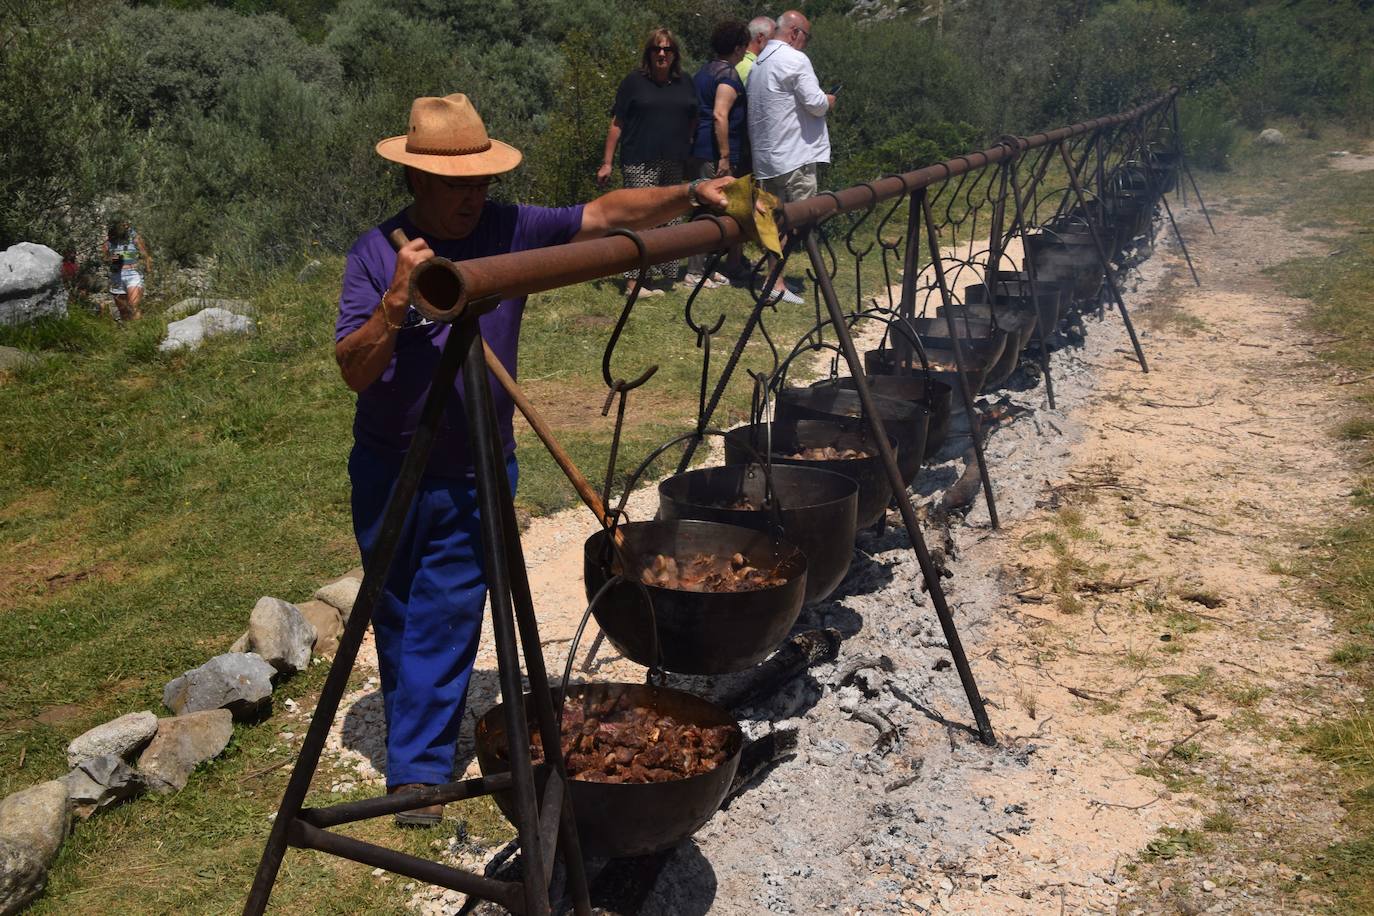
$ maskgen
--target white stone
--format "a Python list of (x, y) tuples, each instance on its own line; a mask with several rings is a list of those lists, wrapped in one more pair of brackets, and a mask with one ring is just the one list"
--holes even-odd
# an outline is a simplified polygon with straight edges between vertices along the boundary
[(297, 607), (274, 597), (263, 596), (256, 604), (251, 614), (248, 632), (250, 647), (279, 672), (289, 674), (302, 670), (308, 665), (317, 631)]
[(71, 810), (65, 783), (58, 778), (9, 795), (0, 804), (0, 837), (20, 845), (32, 851), (44, 867), (51, 863), (67, 835), (71, 820)]
[(120, 758), (127, 758), (151, 740), (157, 731), (157, 716), (150, 711), (130, 713), (91, 729), (74, 739), (67, 747), (67, 759), (69, 767), (76, 767), (84, 760), (108, 755)]
[(1277, 146), (1286, 144), (1286, 138), (1282, 132), (1275, 128), (1269, 128), (1262, 130), (1258, 137), (1259, 144)]
[(197, 296), (184, 299), (169, 307), (166, 311), (167, 318), (178, 318), (210, 308), (216, 308), (242, 316), (251, 317), (257, 317), (258, 311), (249, 301), (237, 299), (211, 298)]
[(320, 588), (315, 593), (313, 597), (338, 609), (346, 624), (361, 586), (361, 580), (351, 576), (345, 576)]
[(167, 336), (159, 345), (159, 352), (172, 352), (185, 349), (192, 350), (198, 349), (207, 337), (230, 333), (248, 333), (254, 330), (256, 324), (252, 318), (223, 309), (211, 307), (183, 319), (171, 322), (167, 329)]
[(67, 317), (67, 294), (61, 280), (61, 257), (56, 251), (43, 245), (21, 241), (0, 253), (0, 325), (10, 325), (30, 322), (41, 317)]

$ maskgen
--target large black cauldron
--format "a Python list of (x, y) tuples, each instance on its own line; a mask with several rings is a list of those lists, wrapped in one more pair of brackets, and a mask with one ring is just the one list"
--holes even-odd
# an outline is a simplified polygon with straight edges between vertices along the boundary
[[(985, 341), (994, 345), (1001, 341), (1001, 352), (985, 377), (984, 388), (994, 388), (1009, 377), (1018, 366), (1021, 349), (1020, 338), (1021, 325), (1025, 322), (1024, 316), (1007, 310), (1001, 314), (990, 313), (975, 317), (962, 306), (956, 306), (954, 329), (962, 345), (970, 341)], [(919, 336), (926, 346), (952, 350), (948, 324), (941, 309), (938, 317), (918, 317), (904, 320)], [(1004, 318), (1010, 327), (1002, 326)]]
[[(923, 459), (927, 459), (939, 452), (948, 436), (952, 398), (952, 392), (949, 384), (933, 379), (928, 379), (922, 371), (912, 375), (869, 375), (866, 380), (872, 392), (879, 396), (911, 402), (925, 407), (930, 412)], [(812, 388), (839, 388), (847, 390), (857, 390), (853, 377), (841, 376), (830, 379), (823, 379), (812, 383)]]
[[(646, 566), (658, 553), (674, 558), (680, 563), (702, 553), (728, 558), (739, 552), (758, 569), (771, 570), (786, 581), (782, 585), (744, 592), (696, 592), (623, 582), (613, 586), (592, 611), (608, 640), (624, 656), (641, 665), (687, 674), (723, 674), (747, 669), (768, 657), (786, 637), (802, 608), (806, 584), (806, 557), (795, 545), (755, 530), (705, 521), (677, 520), (624, 523), (618, 526), (631, 556)], [(612, 554), (609, 531), (601, 530), (589, 537), (584, 546), (584, 584), (589, 601), (621, 569)], [(627, 578), (638, 580), (643, 568), (625, 571)], [(644, 600), (646, 590), (652, 603), (652, 616)]]
[[(857, 392), (834, 389), (800, 388), (785, 388), (778, 395), (775, 415), (777, 423), (786, 425), (805, 420), (828, 420), (854, 431), (867, 430), (863, 407)], [(874, 406), (887, 434), (897, 442), (897, 462), (904, 486), (909, 486), (919, 471), (924, 453), (930, 414), (924, 405), (873, 395)]]
[[(569, 686), (566, 703), (597, 702), (608, 696), (626, 696), (633, 703), (673, 717), (680, 722), (709, 727), (729, 725), (733, 732), (726, 745), (726, 760), (707, 773), (665, 782), (634, 784), (612, 784), (570, 780), (570, 793), (582, 850), (587, 855), (609, 858), (640, 856), (670, 849), (700, 829), (719, 808), (736, 775), (744, 739), (735, 720), (727, 711), (687, 692), (664, 687), (612, 683)], [(499, 703), (478, 720), (476, 731), (476, 755), (483, 776), (509, 771), (508, 744), (503, 706)], [(509, 819), (514, 817), (513, 798), (505, 792), (495, 794), (496, 802)], [(525, 694), (526, 714), (533, 729), (534, 717), (530, 694)]]
[[(854, 540), (857, 526), (858, 486), (854, 481), (842, 475), (817, 468), (776, 464), (770, 470), (777, 511), (784, 538), (799, 547), (807, 558), (805, 603), (827, 598), (842, 581), (852, 561)], [(659, 483), (659, 517), (665, 519), (698, 519), (766, 531), (774, 524), (774, 512), (765, 506), (767, 478), (762, 467), (756, 464), (733, 464), (722, 467), (704, 468), (675, 475)], [(733, 508), (742, 499), (759, 508)]]
[[(807, 420), (793, 423), (773, 423), (771, 431), (771, 463), (776, 466), (797, 466), (817, 468), (841, 474), (858, 484), (857, 527), (866, 528), (880, 520), (892, 496), (892, 489), (876, 445), (870, 438), (866, 427), (855, 430), (831, 421), (821, 420)], [(747, 463), (768, 453), (769, 424), (750, 424), (725, 432), (725, 451), (727, 464)], [(805, 448), (827, 446), (863, 449), (871, 454), (865, 458), (826, 460), (811, 460), (786, 457)], [(901, 454), (896, 441), (889, 432), (889, 441), (900, 462)]]

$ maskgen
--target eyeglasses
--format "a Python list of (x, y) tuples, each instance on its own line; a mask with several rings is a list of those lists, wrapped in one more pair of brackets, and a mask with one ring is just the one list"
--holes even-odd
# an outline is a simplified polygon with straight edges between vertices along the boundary
[(655, 46), (652, 50), (654, 54), (676, 55), (677, 50), (670, 46)]
[(792, 30), (796, 33), (800, 33), (805, 39), (809, 40), (810, 34), (807, 30), (794, 26)]
[(452, 190), (475, 191), (480, 190), (484, 191), (493, 185), (502, 183), (500, 176), (491, 176), (479, 178), (456, 178), (434, 175), (437, 180), (446, 187)]

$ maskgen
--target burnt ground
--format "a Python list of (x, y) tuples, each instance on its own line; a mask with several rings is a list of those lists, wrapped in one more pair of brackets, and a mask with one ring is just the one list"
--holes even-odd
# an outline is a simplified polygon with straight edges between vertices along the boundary
[[(1302, 754), (1294, 733), (1328, 706), (1357, 700), (1328, 660), (1335, 641), (1324, 612), (1290, 573), (1312, 533), (1341, 511), (1354, 480), (1341, 445), (1322, 431), (1338, 422), (1341, 396), (1300, 321), (1304, 306), (1282, 296), (1260, 268), (1321, 246), (1280, 230), (1272, 217), (1246, 215), (1225, 201), (1210, 201), (1218, 235), (1211, 235), (1195, 206), (1179, 216), (1205, 287), (1194, 289), (1176, 245), (1165, 237), (1126, 286), (1152, 371), (1136, 369), (1119, 315), (1088, 321), (1086, 344), (1055, 354), (1057, 409), (1049, 410), (1041, 387), (1011, 396), (1030, 411), (997, 431), (987, 447), (1003, 525), (992, 531), (981, 506), (929, 540), (950, 552), (949, 598), (1000, 741), (994, 749), (980, 744), (904, 534), (863, 535), (853, 575), (833, 598), (804, 612), (802, 625), (834, 627), (846, 636), (838, 657), (743, 713), (749, 735), (796, 729), (797, 751), (729, 803), (692, 841), (620, 881), (640, 885), (602, 898), (610, 910), (651, 913), (1202, 912), (1306, 912), (1321, 904), (1302, 880), (1311, 855), (1335, 838), (1341, 811), (1325, 766)], [(558, 665), (582, 610), (581, 543), (595, 525), (584, 511), (536, 520), (525, 537), (547, 656)], [(380, 705), (365, 646), (356, 689), (338, 725), (329, 764), (339, 792), (375, 778), (382, 761)], [(495, 662), (486, 644), (475, 674), (470, 716), (495, 702)], [(638, 681), (644, 671), (602, 648), (592, 679)], [(412, 904), (424, 913), (456, 912), (457, 893), (414, 887)], [(443, 853), (471, 865), (495, 851), (450, 842)], [(677, 678), (675, 682), (710, 695), (730, 686)], [(631, 502), (633, 518), (653, 514), (647, 492)], [(934, 480), (948, 482), (961, 467), (955, 458)]]

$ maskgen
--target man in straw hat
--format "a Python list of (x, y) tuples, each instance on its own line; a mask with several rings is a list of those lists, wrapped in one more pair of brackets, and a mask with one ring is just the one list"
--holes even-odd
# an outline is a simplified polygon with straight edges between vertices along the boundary
[[(555, 208), (496, 203), (486, 198), (490, 185), (521, 162), (521, 152), (488, 136), (482, 120), (464, 94), (415, 99), (407, 135), (383, 140), (375, 147), (381, 157), (404, 165), (413, 200), (404, 210), (360, 236), (347, 255), (336, 327), (336, 357), (346, 384), (358, 394), (349, 467), (355, 533), (365, 561), (378, 541), (385, 505), (414, 432), (450, 326), (428, 321), (409, 305), (409, 280), (416, 267), (436, 254), (455, 261), (600, 237), (614, 227), (645, 228), (662, 224), (700, 205), (723, 211), (729, 177), (674, 186), (616, 190), (583, 205)], [(486, 597), (475, 486), (460, 394), (450, 402), (373, 620), (387, 726), (387, 783), (390, 791), (451, 781), (468, 682), (477, 652)], [(516, 372), (518, 337), (525, 298), (509, 298), (479, 320), (484, 338), (512, 375)], [(499, 386), (492, 388), (513, 491), (517, 480), (511, 400)], [(403, 825), (438, 824), (443, 807), (435, 805), (396, 816)], [(387, 239), (399, 227), (410, 241), (397, 251)]]

